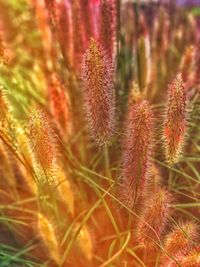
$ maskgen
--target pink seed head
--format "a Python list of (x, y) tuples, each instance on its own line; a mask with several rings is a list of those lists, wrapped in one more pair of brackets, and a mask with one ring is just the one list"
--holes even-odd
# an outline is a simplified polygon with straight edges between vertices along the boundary
[(180, 262), (180, 265), (186, 267), (199, 267), (200, 265), (200, 245), (199, 245), (195, 247), (184, 257), (182, 259)]
[(170, 256), (172, 256), (175, 258), (179, 257), (183, 255), (191, 248), (192, 244), (192, 243), (195, 239), (197, 235), (197, 227), (194, 223), (190, 222), (188, 222), (175, 226), (172, 232), (171, 232), (167, 235), (165, 240), (164, 247), (165, 251), (169, 254), (169, 257), (166, 254), (163, 255), (161, 259), (163, 266), (168, 262), (170, 263), (172, 260)]
[(80, 68), (80, 65), (81, 59), (84, 53), (86, 46), (86, 35), (83, 23), (83, 19), (81, 11), (81, 6), (79, 0), (73, 0), (71, 5), (72, 9), (72, 21), (73, 35), (72, 33), (73, 39), (73, 45), (74, 49), (73, 53), (73, 60), (77, 71), (78, 70), (79, 72)]
[(33, 154), (38, 160), (43, 167), (50, 170), (54, 162), (55, 156), (55, 140), (52, 133), (47, 117), (43, 111), (38, 109), (34, 109), (36, 110), (32, 111), (30, 117), (28, 126), (29, 128), (29, 138), (30, 148)]
[(122, 195), (127, 205), (131, 207), (141, 198), (148, 178), (149, 177), (150, 157), (152, 153), (153, 129), (153, 115), (149, 104), (146, 100), (141, 100), (134, 104), (135, 105), (130, 105), (126, 122), (127, 128), (125, 132), (125, 136), (123, 144), (123, 159), (122, 182)]
[[(175, 261), (173, 261), (169, 264), (167, 266), (172, 267), (182, 266), (185, 267), (199, 267), (200, 265), (200, 245), (197, 245), (197, 246), (190, 250), (189, 252), (182, 256), (178, 257), (178, 261), (179, 265), (177, 265)], [(162, 267), (166, 267), (166, 264), (165, 265)]]
[(148, 246), (154, 244), (154, 241), (159, 242), (162, 234), (165, 229), (166, 224), (169, 213), (169, 210), (170, 196), (167, 190), (163, 188), (159, 187), (156, 188), (158, 189), (154, 191), (153, 195), (150, 195), (145, 204), (146, 204), (143, 213), (141, 217), (141, 221), (138, 223), (137, 230), (137, 237), (139, 242), (145, 246)]
[(181, 71), (183, 78), (183, 79), (186, 83), (191, 77), (193, 72), (195, 56), (195, 47), (192, 45), (187, 47), (184, 54), (183, 55), (180, 66)]
[(171, 84), (168, 89), (168, 100), (165, 117), (164, 122), (163, 132), (165, 143), (165, 147), (166, 157), (169, 163), (173, 163), (177, 162), (181, 152), (183, 146), (187, 123), (186, 120), (186, 97), (181, 74), (178, 74), (175, 79)]
[(101, 0), (100, 3), (100, 16), (99, 20), (100, 34), (100, 39), (103, 45), (104, 49), (107, 49), (111, 58), (113, 58), (115, 51), (116, 38), (117, 26), (117, 5), (116, 0)]
[(108, 143), (114, 132), (115, 103), (115, 96), (113, 88), (113, 71), (110, 57), (104, 51), (100, 44), (95, 40), (91, 38), (89, 46), (85, 54), (83, 62), (83, 73), (82, 77), (83, 85), (84, 101), (88, 120), (91, 132), (93, 138), (99, 145), (103, 145)]

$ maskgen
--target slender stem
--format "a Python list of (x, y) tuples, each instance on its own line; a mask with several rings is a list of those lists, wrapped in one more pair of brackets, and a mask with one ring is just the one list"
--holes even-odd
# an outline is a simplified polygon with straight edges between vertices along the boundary
[(109, 146), (105, 145), (104, 150), (104, 156), (105, 164), (106, 176), (111, 180), (112, 180), (111, 175), (110, 167), (110, 163), (109, 154), (108, 147)]

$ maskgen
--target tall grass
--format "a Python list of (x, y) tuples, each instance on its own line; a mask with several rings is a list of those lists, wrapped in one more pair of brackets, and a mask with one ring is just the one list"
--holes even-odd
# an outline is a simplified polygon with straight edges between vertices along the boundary
[(171, 266), (198, 267), (200, 263), (199, 237), (200, 179), (199, 160), (200, 150), (200, 114), (199, 43), (198, 12), (169, 1), (156, 4), (137, 1), (103, 0), (30, 0), (1, 0), (0, 8), (0, 176), (0, 266), (55, 267), (101, 266), (162, 267)]

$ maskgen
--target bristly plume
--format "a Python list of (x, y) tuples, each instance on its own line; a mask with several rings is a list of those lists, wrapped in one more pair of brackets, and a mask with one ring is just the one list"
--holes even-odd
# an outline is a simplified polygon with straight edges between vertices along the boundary
[(1, 33), (0, 35), (0, 63), (7, 64), (8, 64), (9, 60), (9, 58), (7, 52), (6, 46), (3, 39)]
[(160, 11), (155, 21), (155, 25), (154, 29), (155, 39), (156, 40), (154, 45), (157, 53), (156, 53), (159, 58), (160, 58), (166, 53), (169, 43), (169, 27), (170, 23), (169, 19), (169, 15), (165, 8), (161, 6), (160, 9)]
[(162, 182), (162, 176), (159, 168), (154, 164), (152, 164), (149, 173), (148, 186), (147, 184), (148, 190), (146, 191), (147, 195), (147, 198), (149, 193), (149, 192), (153, 192), (152, 193), (157, 190), (157, 188)]
[[(77, 240), (76, 238), (79, 247), (80, 247), (82, 253), (86, 259), (90, 261), (92, 260), (93, 252), (93, 247), (92, 238), (88, 228), (85, 224), (81, 229), (79, 233), (78, 232)], [(78, 229), (79, 231), (80, 224), (78, 222), (75, 226), (74, 233), (75, 235)]]
[(4, 91), (2, 86), (0, 86), (0, 125), (1, 127), (5, 127), (7, 122), (7, 118), (9, 113), (9, 108), (8, 104), (4, 95)]
[(35, 166), (34, 168), (38, 176), (37, 178), (43, 183), (54, 183), (54, 174), (56, 171), (56, 156), (57, 152), (56, 147), (56, 141), (46, 115), (43, 111), (39, 109), (34, 109), (31, 113), (28, 125), (28, 129), (29, 145), (33, 161), (33, 163)]
[(52, 166), (55, 151), (53, 146), (55, 142), (53, 139), (52, 133), (49, 124), (48, 126), (47, 118), (43, 112), (39, 110), (34, 110), (31, 115), (30, 122), (29, 120), (30, 140), (31, 144), (32, 142), (32, 147), (38, 158), (43, 167), (48, 168)]
[(75, 203), (74, 195), (74, 191), (72, 188), (70, 180), (65, 177), (65, 175), (64, 171), (60, 170), (57, 173), (58, 184), (57, 188), (61, 201), (66, 204), (67, 207), (72, 216), (74, 215), (74, 201)]
[(164, 122), (163, 132), (165, 144), (165, 152), (168, 162), (172, 164), (177, 162), (178, 160), (184, 144), (184, 140), (185, 136), (187, 123), (186, 119), (187, 115), (186, 108), (186, 99), (185, 90), (183, 84), (182, 76), (179, 72), (174, 81), (169, 85), (168, 90), (168, 100)]
[(127, 127), (125, 131), (125, 136), (123, 144), (123, 158), (122, 183), (120, 191), (121, 191), (123, 200), (128, 206), (133, 207), (136, 203), (142, 196), (143, 192), (149, 176), (150, 158), (152, 154), (153, 130), (153, 114), (151, 110), (150, 106), (148, 102), (144, 100), (139, 100), (138, 102), (131, 106), (130, 105), (126, 122)]
[(117, 5), (116, 0), (101, 0), (100, 3), (100, 16), (99, 20), (100, 34), (99, 32), (101, 43), (102, 41), (103, 48), (108, 50), (109, 54), (113, 60), (116, 50), (115, 52), (116, 45), (117, 25)]
[(180, 263), (180, 266), (189, 267), (196, 267), (200, 266), (200, 245), (199, 245), (195, 247), (181, 259), (179, 263)]
[(153, 195), (150, 195), (148, 199), (145, 204), (146, 204), (142, 215), (137, 227), (137, 235), (138, 241), (142, 244), (147, 247), (151, 246), (152, 248), (155, 247), (154, 241), (155, 242), (159, 243), (162, 234), (165, 229), (166, 223), (168, 218), (169, 212), (170, 196), (167, 190), (163, 188), (159, 187), (156, 188), (158, 189), (154, 191)]
[(86, 36), (82, 19), (81, 8), (81, 6), (79, 0), (73, 0), (71, 4), (72, 10), (72, 17), (73, 35), (73, 39), (74, 53), (73, 58), (75, 65), (76, 69), (79, 71), (81, 66), (80, 63), (86, 47)]
[[(73, 67), (74, 64), (73, 59), (74, 48), (73, 45), (73, 30), (72, 15), (72, 11), (71, 2), (62, 0), (64, 1), (59, 1), (61, 2), (57, 4), (57, 14), (58, 18), (57, 19), (58, 37), (62, 52), (64, 58), (69, 69)], [(65, 41), (68, 40), (67, 42)]]
[(54, 27), (56, 27), (57, 21), (57, 1), (55, 0), (45, 0), (45, 4), (48, 11), (49, 18), (51, 23)]
[(51, 224), (47, 218), (43, 215), (40, 212), (38, 215), (38, 226), (39, 234), (40, 234), (45, 245), (48, 250), (49, 253), (53, 260), (57, 263), (61, 262), (60, 261), (59, 247), (58, 244), (54, 230)]
[(180, 69), (182, 74), (183, 80), (188, 83), (188, 82), (194, 78), (190, 76), (193, 76), (193, 71), (195, 64), (195, 47), (192, 45), (191, 45), (187, 47), (184, 54), (183, 55), (180, 65)]
[(169, 257), (172, 256), (175, 258), (182, 256), (191, 248), (192, 244), (192, 242), (196, 240), (195, 239), (197, 235), (197, 227), (194, 223), (190, 222), (186, 222), (188, 223), (183, 223), (174, 227), (173, 231), (169, 233), (166, 237), (164, 245), (164, 251), (165, 253), (166, 251), (168, 255), (167, 256), (164, 252), (161, 258), (162, 266), (166, 266), (166, 263), (173, 261), (174, 260)]
[(51, 111), (53, 116), (55, 120), (55, 122), (60, 132), (64, 139), (64, 140), (68, 140), (71, 134), (72, 130), (72, 122), (71, 105), (69, 96), (67, 92), (56, 75), (51, 76), (50, 91), (49, 90), (50, 97), (50, 101)]
[(138, 78), (140, 89), (141, 91), (145, 91), (145, 90), (148, 85), (150, 81), (151, 71), (150, 49), (150, 42), (148, 33), (144, 18), (142, 17), (141, 23), (141, 27), (137, 43), (137, 48), (138, 68)]
[(104, 145), (109, 142), (114, 132), (115, 106), (115, 95), (113, 85), (113, 72), (111, 60), (109, 56), (105, 53), (103, 49), (97, 41), (91, 38), (89, 46), (85, 54), (83, 64), (83, 76), (82, 74), (83, 85), (84, 101), (88, 120), (91, 131), (92, 136), (96, 142), (100, 145)]

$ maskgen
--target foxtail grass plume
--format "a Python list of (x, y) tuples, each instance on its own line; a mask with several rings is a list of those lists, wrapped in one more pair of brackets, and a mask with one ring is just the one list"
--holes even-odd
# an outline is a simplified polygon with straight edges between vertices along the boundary
[(64, 140), (68, 140), (71, 134), (72, 130), (72, 123), (71, 104), (70, 99), (68, 93), (65, 89), (56, 75), (53, 75), (51, 78), (50, 88), (49, 92), (50, 96), (51, 111), (54, 118), (57, 126), (60, 132), (64, 139)]
[(76, 69), (79, 71), (81, 66), (80, 63), (83, 55), (86, 48), (86, 34), (83, 25), (80, 1), (78, 0), (73, 0), (71, 3), (72, 13), (72, 17), (73, 35), (73, 44), (74, 48), (73, 55), (73, 60), (75, 64)]
[[(68, 1), (63, 0), (58, 3), (57, 4), (57, 27), (58, 31), (57, 32), (59, 41), (61, 48), (62, 54), (69, 69), (70, 69), (74, 66), (73, 57), (74, 52), (73, 39), (73, 29), (72, 16), (71, 3)], [(68, 40), (67, 42), (65, 41)]]
[(158, 185), (160, 185), (162, 181), (162, 176), (158, 167), (154, 164), (153, 165), (152, 163), (151, 168), (149, 172), (149, 176), (150, 176), (148, 180), (148, 189), (146, 193), (152, 192), (152, 193), (157, 190)]
[(46, 8), (47, 8), (50, 21), (53, 26), (56, 27), (57, 23), (58, 16), (57, 12), (58, 14), (58, 4), (56, 0), (44, 0), (45, 2)]
[(85, 54), (83, 64), (83, 76), (82, 74), (83, 86), (84, 102), (85, 106), (92, 137), (99, 145), (104, 145), (109, 142), (114, 132), (115, 108), (115, 95), (113, 85), (113, 72), (111, 60), (109, 56), (103, 49), (99, 43), (95, 40), (91, 38), (89, 46)]
[(0, 86), (0, 126), (4, 128), (6, 126), (8, 113), (9, 113), (9, 107), (4, 94), (3, 88), (4, 87)]
[(71, 183), (70, 182), (65, 176), (64, 172), (60, 170), (60, 171), (57, 172), (58, 182), (58, 184), (57, 189), (60, 197), (63, 203), (65, 203), (68, 209), (72, 216), (74, 215), (74, 201), (75, 201), (74, 197), (74, 193), (72, 189)]
[(148, 34), (146, 25), (143, 17), (141, 18), (143, 18), (141, 22), (141, 28), (138, 39), (137, 43), (137, 47), (138, 67), (138, 78), (140, 89), (141, 91), (145, 91), (146, 88), (150, 81), (151, 72), (151, 68), (150, 49), (150, 43), (149, 36)]
[[(77, 240), (76, 238), (79, 248), (80, 248), (82, 253), (86, 259), (90, 261), (92, 260), (93, 248), (92, 240), (91, 235), (87, 226), (83, 225), (79, 233), (78, 232)], [(79, 230), (80, 225), (78, 222), (75, 226), (75, 228), (74, 230), (76, 235), (76, 231)]]
[(56, 145), (56, 141), (49, 123), (48, 118), (43, 111), (39, 109), (34, 109), (31, 113), (29, 120), (28, 127), (29, 146), (35, 171), (38, 177), (37, 178), (43, 183), (52, 183), (56, 182), (54, 178), (54, 174), (56, 170), (56, 156), (57, 152)]
[(180, 64), (180, 68), (184, 82), (188, 82), (189, 78), (190, 79), (194, 77), (190, 77), (193, 73), (195, 57), (195, 48), (192, 44), (191, 46), (187, 47), (184, 54), (182, 58), (182, 60)]
[(161, 7), (160, 10), (159, 14), (155, 21), (155, 33), (154, 31), (155, 37), (155, 41), (154, 45), (155, 45), (156, 56), (160, 57), (164, 55), (167, 50), (168, 46), (169, 38), (169, 26), (170, 24), (169, 19), (169, 15), (163, 7)]
[(145, 208), (144, 209), (137, 227), (137, 236), (138, 242), (139, 242), (145, 246), (150, 248), (150, 246), (154, 247), (154, 242), (159, 243), (161, 237), (165, 229), (169, 213), (170, 196), (167, 190), (163, 188), (159, 187), (156, 188), (158, 189), (154, 191), (153, 195), (150, 195), (145, 204)]
[(100, 16), (99, 20), (100, 34), (100, 39), (102, 43), (104, 49), (107, 49), (110, 56), (113, 59), (116, 52), (116, 42), (117, 22), (117, 1), (115, 0), (101, 0), (100, 3)]
[(185, 90), (183, 84), (182, 75), (179, 73), (173, 81), (168, 88), (168, 101), (165, 114), (163, 130), (163, 134), (165, 145), (165, 152), (166, 158), (170, 164), (176, 163), (178, 160), (182, 150), (184, 143), (185, 136), (187, 123), (186, 100)]
[(122, 196), (123, 200), (128, 206), (133, 207), (142, 196), (145, 187), (149, 176), (150, 159), (152, 152), (153, 130), (153, 114), (151, 110), (150, 106), (148, 102), (144, 100), (141, 100), (129, 107), (128, 116), (126, 122), (125, 136), (123, 143), (123, 157), (122, 184), (120, 189)]
[(164, 267), (166, 263), (173, 261), (170, 257), (171, 256), (175, 258), (182, 256), (192, 247), (192, 242), (194, 242), (196, 237), (197, 237), (197, 227), (194, 223), (190, 222), (186, 222), (188, 223), (183, 223), (174, 227), (174, 228), (166, 237), (164, 245), (164, 251), (166, 251), (168, 255), (164, 254), (161, 258), (162, 266)]
[(8, 64), (9, 60), (9, 59), (5, 43), (4, 42), (2, 35), (0, 33), (0, 63), (7, 64)]
[[(26, 162), (30, 163), (32, 159), (31, 151), (29, 145), (29, 140), (27, 135), (25, 131), (26, 130), (22, 128), (21, 125), (18, 125), (17, 129), (16, 127), (17, 137), (17, 142), (21, 152), (23, 156), (23, 160), (24, 158)], [(25, 168), (22, 164), (21, 166), (21, 171), (25, 182), (27, 187), (32, 194), (32, 195), (36, 195), (38, 194), (38, 190), (37, 185), (32, 174), (29, 169)]]
[(188, 267), (199, 267), (200, 265), (200, 245), (199, 245), (195, 247), (183, 257), (182, 258), (179, 262), (181, 266)]
[(55, 232), (53, 228), (53, 227), (49, 221), (43, 214), (39, 213), (38, 216), (38, 230), (41, 237), (46, 247), (47, 248), (51, 258), (57, 263), (59, 264), (60, 260), (61, 257), (60, 257), (58, 241), (57, 241)]
[(55, 153), (55, 142), (52, 131), (49, 124), (48, 125), (48, 121), (47, 117), (42, 110), (39, 110), (35, 109), (31, 114), (29, 122), (29, 130), (31, 147), (33, 151), (37, 156), (40, 162), (43, 166), (45, 168), (51, 168), (54, 159)]

